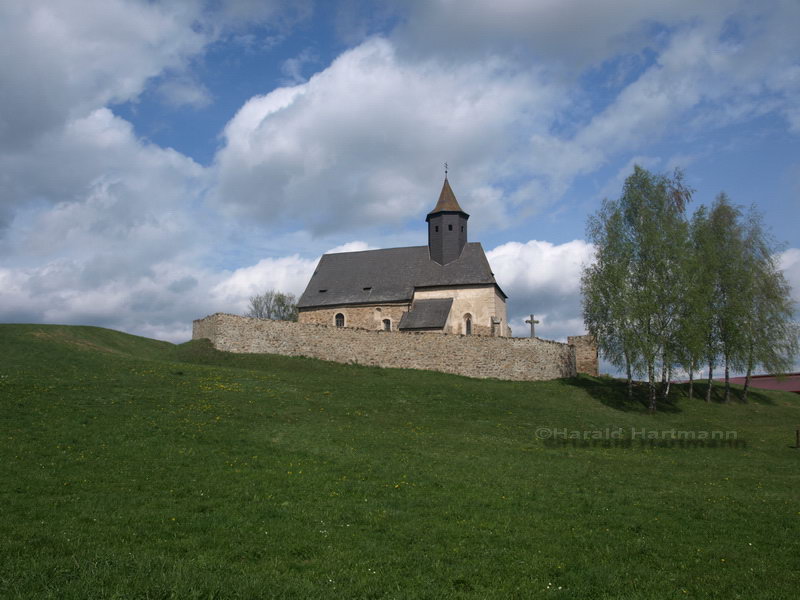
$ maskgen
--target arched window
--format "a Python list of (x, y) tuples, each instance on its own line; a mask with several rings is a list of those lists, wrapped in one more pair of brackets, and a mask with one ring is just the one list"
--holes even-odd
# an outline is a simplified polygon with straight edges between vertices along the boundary
[(471, 316), (469, 313), (464, 316), (464, 331), (465, 335), (472, 335), (472, 321)]
[(343, 314), (338, 312), (335, 316), (335, 323), (336, 327), (344, 327), (345, 325), (345, 318)]
[(383, 322), (383, 330), (386, 331), (391, 331), (391, 320), (389, 319), (384, 319)]

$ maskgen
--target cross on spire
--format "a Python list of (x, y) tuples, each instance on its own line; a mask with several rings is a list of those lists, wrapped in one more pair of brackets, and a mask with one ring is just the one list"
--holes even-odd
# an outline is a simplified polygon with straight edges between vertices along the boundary
[(529, 323), (531, 327), (531, 332), (530, 336), (531, 338), (535, 337), (535, 325), (540, 323), (540, 321), (534, 319), (534, 315), (532, 314), (531, 314), (529, 319), (525, 320), (525, 323)]
[(444, 164), (445, 174), (445, 178), (447, 178), (448, 172), (448, 164), (446, 161)]

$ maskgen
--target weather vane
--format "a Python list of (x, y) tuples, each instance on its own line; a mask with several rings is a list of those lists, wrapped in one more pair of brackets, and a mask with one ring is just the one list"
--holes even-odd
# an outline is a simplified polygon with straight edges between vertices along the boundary
[(445, 174), (446, 178), (448, 174), (448, 164), (446, 161), (444, 164)]

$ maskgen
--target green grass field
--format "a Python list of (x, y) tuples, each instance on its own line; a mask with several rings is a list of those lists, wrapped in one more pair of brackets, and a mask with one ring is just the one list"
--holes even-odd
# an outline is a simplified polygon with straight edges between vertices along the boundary
[[(359, 367), (298, 358), (221, 354), (202, 341), (177, 346), (93, 327), (1, 325), (0, 336), (0, 598), (690, 598), (795, 599), (800, 591), (800, 450), (792, 449), (795, 425), (800, 424), (800, 396), (756, 391), (748, 404), (689, 401), (679, 385), (671, 402), (651, 416), (640, 402), (627, 402), (620, 382), (592, 377), (537, 383), (478, 380), (429, 372)], [(629, 430), (737, 431), (738, 442), (695, 447), (670, 443), (557, 442), (536, 439), (539, 428), (591, 431), (607, 428)]]

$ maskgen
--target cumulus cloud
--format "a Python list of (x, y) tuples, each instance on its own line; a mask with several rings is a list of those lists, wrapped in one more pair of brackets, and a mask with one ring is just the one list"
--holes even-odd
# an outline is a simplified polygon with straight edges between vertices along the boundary
[[(277, 223), (300, 223), (317, 234), (400, 222), (420, 212), (443, 158), (451, 163), (465, 203), (482, 212), (477, 227), (501, 227), (517, 216), (528, 217), (552, 206), (579, 175), (591, 173), (621, 154), (636, 151), (690, 119), (694, 133), (778, 111), (791, 122), (800, 98), (795, 60), (800, 44), (784, 24), (800, 18), (800, 6), (777, 1), (735, 12), (740, 3), (670, 3), (661, 8), (627, 0), (595, 6), (542, 2), (459, 3), (457, 10), (445, 1), (414, 4), (407, 22), (387, 38), (374, 37), (346, 52), (306, 82), (252, 98), (226, 126), (224, 147), (217, 156), (217, 183), (211, 198), (231, 214)], [(624, 36), (643, 27), (655, 35), (654, 59), (626, 78), (602, 111), (586, 111), (582, 95), (567, 91), (566, 79), (552, 76), (556, 65), (546, 53), (534, 64), (504, 47), (501, 40), (541, 40), (540, 28), (558, 55), (585, 44), (582, 52), (597, 59), (620, 51), (617, 40), (630, 52), (641, 52), (649, 46), (645, 38)], [(457, 38), (476, 48), (475, 30), (499, 45), (477, 55), (452, 56), (443, 51)], [(594, 27), (573, 29), (575, 17), (592, 21)], [(570, 127), (552, 127), (564, 120)]]
[(251, 99), (225, 127), (225, 147), (217, 154), (216, 171), (218, 182), (212, 194), (213, 201), (224, 210), (269, 222), (299, 220), (317, 233), (398, 222), (425, 209), (430, 202), (430, 188), (438, 184), (443, 159), (459, 167), (456, 174), (465, 204), (488, 208), (484, 226), (492, 213), (502, 220), (504, 206), (496, 180), (509, 175), (508, 152), (519, 140), (518, 131), (537, 127), (552, 111), (558, 95), (556, 89), (536, 85), (535, 71), (509, 71), (500, 59), (449, 68), (435, 61), (407, 63), (399, 59), (390, 40), (375, 37), (338, 57), (329, 67), (298, 86), (283, 88)]
[(327, 253), (332, 253), (353, 252), (369, 250), (374, 248), (367, 243), (362, 241), (352, 241), (335, 247), (327, 251)]
[(7, 51), (0, 60), (0, 79), (3, 83), (0, 95), (0, 152), (19, 147), (72, 118), (80, 118), (109, 103), (126, 101), (139, 96), (148, 80), (168, 68), (181, 69), (188, 57), (200, 51), (207, 39), (190, 25), (198, 13), (191, 10), (191, 4), (177, 3), (162, 4), (116, 0), (89, 2), (82, 0), (33, 0), (24, 2), (5, 2), (0, 5), (0, 36)]
[[(72, 120), (64, 128), (50, 132), (32, 144), (28, 151), (0, 157), (0, 172), (8, 179), (3, 201), (19, 207), (37, 200), (55, 204), (53, 212), (41, 214), (39, 218), (48, 229), (34, 234), (44, 238), (48, 244), (65, 242), (61, 236), (52, 237), (55, 232), (49, 229), (55, 221), (88, 219), (97, 221), (106, 217), (106, 227), (124, 227), (128, 221), (122, 217), (140, 218), (144, 215), (168, 211), (171, 205), (184, 203), (202, 180), (203, 170), (189, 158), (173, 150), (143, 143), (136, 138), (130, 123), (115, 116), (108, 108), (100, 108), (83, 117)], [(101, 201), (97, 194), (100, 189), (126, 194), (126, 198), (113, 201), (115, 215), (108, 214), (110, 199)], [(84, 208), (67, 208), (71, 204), (85, 204)], [(174, 219), (187, 219), (185, 213)], [(67, 217), (71, 210), (74, 216)]]
[[(215, 311), (230, 312), (242, 314), (247, 310), (251, 296), (270, 290), (292, 293), (299, 299), (319, 262), (320, 256), (309, 259), (295, 255), (263, 259), (254, 265), (240, 268), (217, 278), (217, 282), (210, 289), (211, 302), (216, 306)], [(330, 249), (326, 253), (350, 252), (374, 249), (364, 241), (352, 241)]]
[[(192, 200), (203, 183), (203, 169), (178, 152), (139, 142), (129, 124), (104, 108), (72, 121), (64, 130), (50, 132), (34, 144), (31, 151), (5, 163), (6, 173), (13, 173), (14, 194), (28, 199), (46, 198), (48, 203), (34, 202), (20, 209), (14, 226), (0, 242), (4, 266), (0, 291), (0, 321), (88, 323), (175, 339), (185, 336), (191, 324), (186, 312), (211, 308), (208, 295), (197, 294), (198, 283), (213, 280), (215, 276), (197, 266), (203, 243), (197, 236), (198, 219), (192, 210)], [(42, 176), (42, 163), (51, 168)]]
[(578, 335), (584, 332), (583, 321), (581, 314), (580, 287), (581, 269), (593, 259), (593, 246), (582, 240), (575, 240), (561, 245), (539, 240), (531, 240), (525, 243), (509, 242), (488, 251), (487, 255), (499, 285), (509, 297), (509, 320), (515, 336), (525, 336), (529, 331), (529, 326), (523, 322), (532, 312), (541, 323), (537, 327), (537, 336), (553, 339), (565, 339), (567, 335)]
[(56, 259), (34, 268), (0, 269), (0, 320), (7, 322), (34, 322), (99, 325), (182, 343), (191, 337), (191, 320), (216, 312), (245, 313), (250, 296), (272, 289), (293, 293), (300, 296), (318, 260), (306, 260), (295, 255), (276, 259), (264, 259), (253, 265), (229, 272), (189, 266), (184, 258), (180, 257), (149, 262), (146, 269), (124, 270), (129, 266), (136, 266), (136, 259), (127, 264), (115, 257), (103, 264), (97, 264), (97, 257), (81, 260)]
[[(79, 261), (57, 259), (33, 268), (0, 269), (0, 319), (5, 322), (26, 322), (98, 325), (173, 341), (186, 341), (191, 336), (191, 315), (211, 313), (213, 305), (204, 293), (192, 293), (185, 282), (207, 280), (207, 274), (195, 271), (193, 275), (187, 275), (187, 267), (175, 262), (152, 265), (148, 273), (122, 274), (115, 269), (100, 280), (94, 279), (90, 266)], [(183, 280), (184, 286), (178, 293), (171, 288), (171, 284)]]
[(249, 297), (271, 289), (294, 294), (299, 299), (319, 259), (308, 260), (295, 255), (274, 259), (263, 259), (255, 265), (238, 269), (217, 283), (210, 291), (216, 305), (221, 307), (215, 310), (239, 313), (246, 312)]
[(214, 252), (202, 235), (212, 227), (225, 239), (226, 224), (203, 208), (200, 199), (207, 184), (206, 170), (181, 153), (139, 139), (131, 124), (113, 113), (109, 105), (136, 100), (152, 81), (166, 103), (201, 107), (209, 101), (207, 89), (191, 74), (191, 60), (244, 19), (258, 22), (300, 12), (283, 1), (210, 3), (200, 0), (177, 3), (130, 0), (34, 0), (0, 5), (0, 34), (7, 52), (0, 56), (0, 179), (4, 184), (0, 203), (0, 321), (91, 323), (173, 340), (187, 339), (193, 316), (226, 308), (226, 300), (210, 293), (226, 274), (213, 267), (208, 255)]
[(800, 308), (800, 248), (790, 248), (779, 254), (778, 265), (792, 289), (792, 298), (795, 302), (797, 307)]
[[(177, 3), (128, 0), (35, 0), (0, 3), (0, 31), (6, 51), (0, 57), (0, 177), (5, 188), (0, 203), (0, 233), (11, 224), (21, 206), (80, 200), (99, 176), (115, 179), (117, 173), (148, 170), (143, 164), (128, 164), (129, 153), (119, 151), (121, 138), (129, 140), (129, 146), (137, 145), (130, 124), (112, 116), (109, 105), (136, 100), (152, 81), (158, 80), (162, 97), (171, 104), (202, 106), (209, 101), (208, 92), (187, 71), (191, 61), (217, 36), (204, 25), (207, 19), (213, 21), (217, 30), (229, 21), (223, 18), (212, 19), (214, 11), (200, 0)], [(174, 153), (160, 153), (165, 165), (151, 164), (160, 173), (185, 159)], [(267, 2), (273, 8), (279, 3)]]

